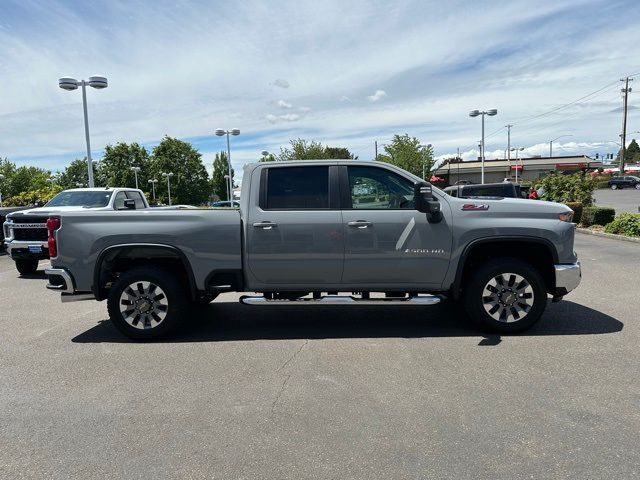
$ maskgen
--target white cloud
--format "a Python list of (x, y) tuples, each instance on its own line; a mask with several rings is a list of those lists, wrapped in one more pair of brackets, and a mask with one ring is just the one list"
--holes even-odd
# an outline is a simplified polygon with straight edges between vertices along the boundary
[(386, 97), (387, 93), (383, 90), (379, 89), (375, 91), (373, 95), (367, 96), (367, 99), (371, 102), (376, 102)]
[[(434, 145), (437, 154), (476, 150), (480, 132), (480, 121), (466, 116), (474, 108), (499, 108), (498, 116), (486, 118), (487, 152), (506, 149), (506, 123), (514, 123), (511, 145), (536, 146), (562, 134), (572, 134), (577, 146), (558, 144), (558, 151), (584, 148), (587, 153), (597, 142), (617, 141), (621, 120), (618, 78), (630, 73), (629, 58), (618, 46), (640, 44), (640, 32), (634, 21), (640, 14), (640, 4), (627, 5), (628, 14), (621, 19), (594, 0), (545, 1), (533, 8), (527, 0), (474, 2), (461, 0), (453, 17), (446, 2), (411, 0), (385, 5), (365, 0), (328, 0), (318, 4), (286, 0), (278, 3), (278, 14), (261, 0), (247, 0), (228, 10), (213, 9), (202, 0), (187, 2), (138, 2), (134, 10), (126, 0), (102, 2), (99, 15), (92, 8), (80, 10), (63, 0), (4, 2), (0, 30), (0, 76), (5, 94), (0, 102), (0, 156), (54, 168), (64, 167), (65, 160), (39, 160), (83, 155), (84, 143), (81, 93), (60, 91), (56, 83), (58, 76), (103, 73), (109, 78), (109, 89), (87, 91), (92, 145), (97, 153), (107, 144), (120, 141), (157, 142), (166, 134), (183, 138), (208, 137), (216, 127), (240, 127), (243, 133), (233, 142), (238, 145), (258, 137), (261, 144), (248, 144), (234, 155), (234, 166), (239, 172), (243, 162), (253, 161), (264, 143), (271, 152), (298, 136), (347, 147), (364, 159), (373, 158), (373, 141), (386, 142), (396, 133), (408, 133)], [(612, 81), (616, 82), (589, 101), (534, 120), (521, 120), (587, 94)], [(640, 110), (629, 111), (629, 131), (640, 130)], [(210, 45), (233, 45), (212, 56)], [(291, 111), (273, 103), (283, 95)], [(381, 85), (392, 95), (386, 97), (375, 90)], [(585, 37), (584, 24), (595, 26)], [(63, 31), (74, 31), (74, 37), (58, 35)], [(439, 21), (426, 24), (420, 19), (428, 17)], [(80, 45), (76, 38), (93, 39)], [(456, 42), (446, 40), (456, 31)], [(218, 148), (213, 137), (210, 149)]]
[(292, 108), (292, 104), (287, 102), (284, 100), (281, 99), (277, 101), (276, 104), (279, 108), (286, 109), (290, 109)]

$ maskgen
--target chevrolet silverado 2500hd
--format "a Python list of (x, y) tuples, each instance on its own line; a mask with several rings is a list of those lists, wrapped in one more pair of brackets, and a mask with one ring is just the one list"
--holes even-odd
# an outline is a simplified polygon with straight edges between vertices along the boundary
[(63, 301), (82, 299), (107, 300), (110, 318), (119, 330), (133, 339), (151, 339), (167, 333), (187, 311), (188, 303), (208, 302), (223, 291), (257, 292), (240, 300), (246, 305), (306, 305), (321, 304), (360, 305), (432, 305), (445, 297), (462, 301), (469, 315), (489, 329), (505, 332), (521, 331), (533, 325), (543, 314), (549, 295), (556, 301), (578, 286), (581, 277), (580, 266), (573, 248), (575, 226), (570, 208), (562, 204), (518, 199), (461, 199), (452, 197), (405, 171), (383, 162), (347, 161), (263, 162), (245, 166), (239, 210), (129, 211), (124, 212), (94, 211), (53, 213), (48, 220), (49, 244), (52, 267), (46, 271), (49, 289), (61, 291)]
[(16, 268), (20, 274), (30, 274), (36, 272), (40, 260), (48, 259), (47, 236), (46, 222), (50, 214), (57, 212), (80, 210), (87, 210), (94, 211), (107, 210), (144, 209), (149, 207), (142, 191), (137, 189), (119, 188), (80, 188), (62, 191), (53, 198), (42, 207), (26, 209), (8, 214), (3, 226), (7, 252), (15, 262)]

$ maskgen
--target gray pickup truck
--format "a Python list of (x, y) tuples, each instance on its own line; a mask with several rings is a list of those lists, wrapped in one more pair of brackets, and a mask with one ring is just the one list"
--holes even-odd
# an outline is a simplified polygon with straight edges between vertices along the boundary
[(240, 210), (223, 210), (62, 212), (51, 215), (48, 224), (52, 269), (45, 270), (49, 280), (47, 288), (61, 292), (63, 301), (91, 299), (107, 301), (109, 316), (116, 327), (128, 337), (140, 340), (156, 338), (170, 331), (193, 303), (208, 303), (222, 291), (257, 292), (240, 298), (247, 305), (418, 305), (436, 305), (443, 297), (461, 301), (472, 319), (497, 332), (517, 332), (532, 326), (543, 314), (549, 295), (556, 301), (578, 286), (582, 272), (573, 248), (575, 225), (571, 221), (573, 212), (564, 204), (503, 198), (478, 200), (453, 198), (404, 170), (382, 162), (347, 161), (263, 162), (245, 166)]

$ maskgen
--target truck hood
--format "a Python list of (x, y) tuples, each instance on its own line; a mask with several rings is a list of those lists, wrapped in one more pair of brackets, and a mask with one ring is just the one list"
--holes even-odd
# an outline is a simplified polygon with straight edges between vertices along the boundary
[(55, 213), (75, 211), (79, 211), (94, 210), (102, 209), (105, 207), (88, 208), (80, 206), (62, 206), (58, 207), (38, 207), (11, 213), (7, 215), (7, 218), (10, 218), (18, 216), (32, 215), (47, 216), (50, 214)]
[(477, 211), (484, 211), (490, 216), (494, 214), (516, 218), (521, 218), (526, 217), (537, 218), (555, 216), (558, 214), (571, 211), (569, 207), (561, 203), (547, 201), (512, 198), (493, 198), (489, 197), (481, 198), (463, 198), (449, 197), (447, 200), (454, 211), (462, 211), (466, 210), (465, 205), (474, 205), (479, 207)]

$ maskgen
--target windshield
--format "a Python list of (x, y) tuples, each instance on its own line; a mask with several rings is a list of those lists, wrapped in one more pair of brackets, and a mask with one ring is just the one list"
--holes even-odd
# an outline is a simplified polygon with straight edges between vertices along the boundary
[(112, 194), (112, 192), (106, 191), (66, 191), (58, 194), (45, 205), (47, 207), (53, 207), (74, 206), (91, 208), (104, 207), (108, 205)]

